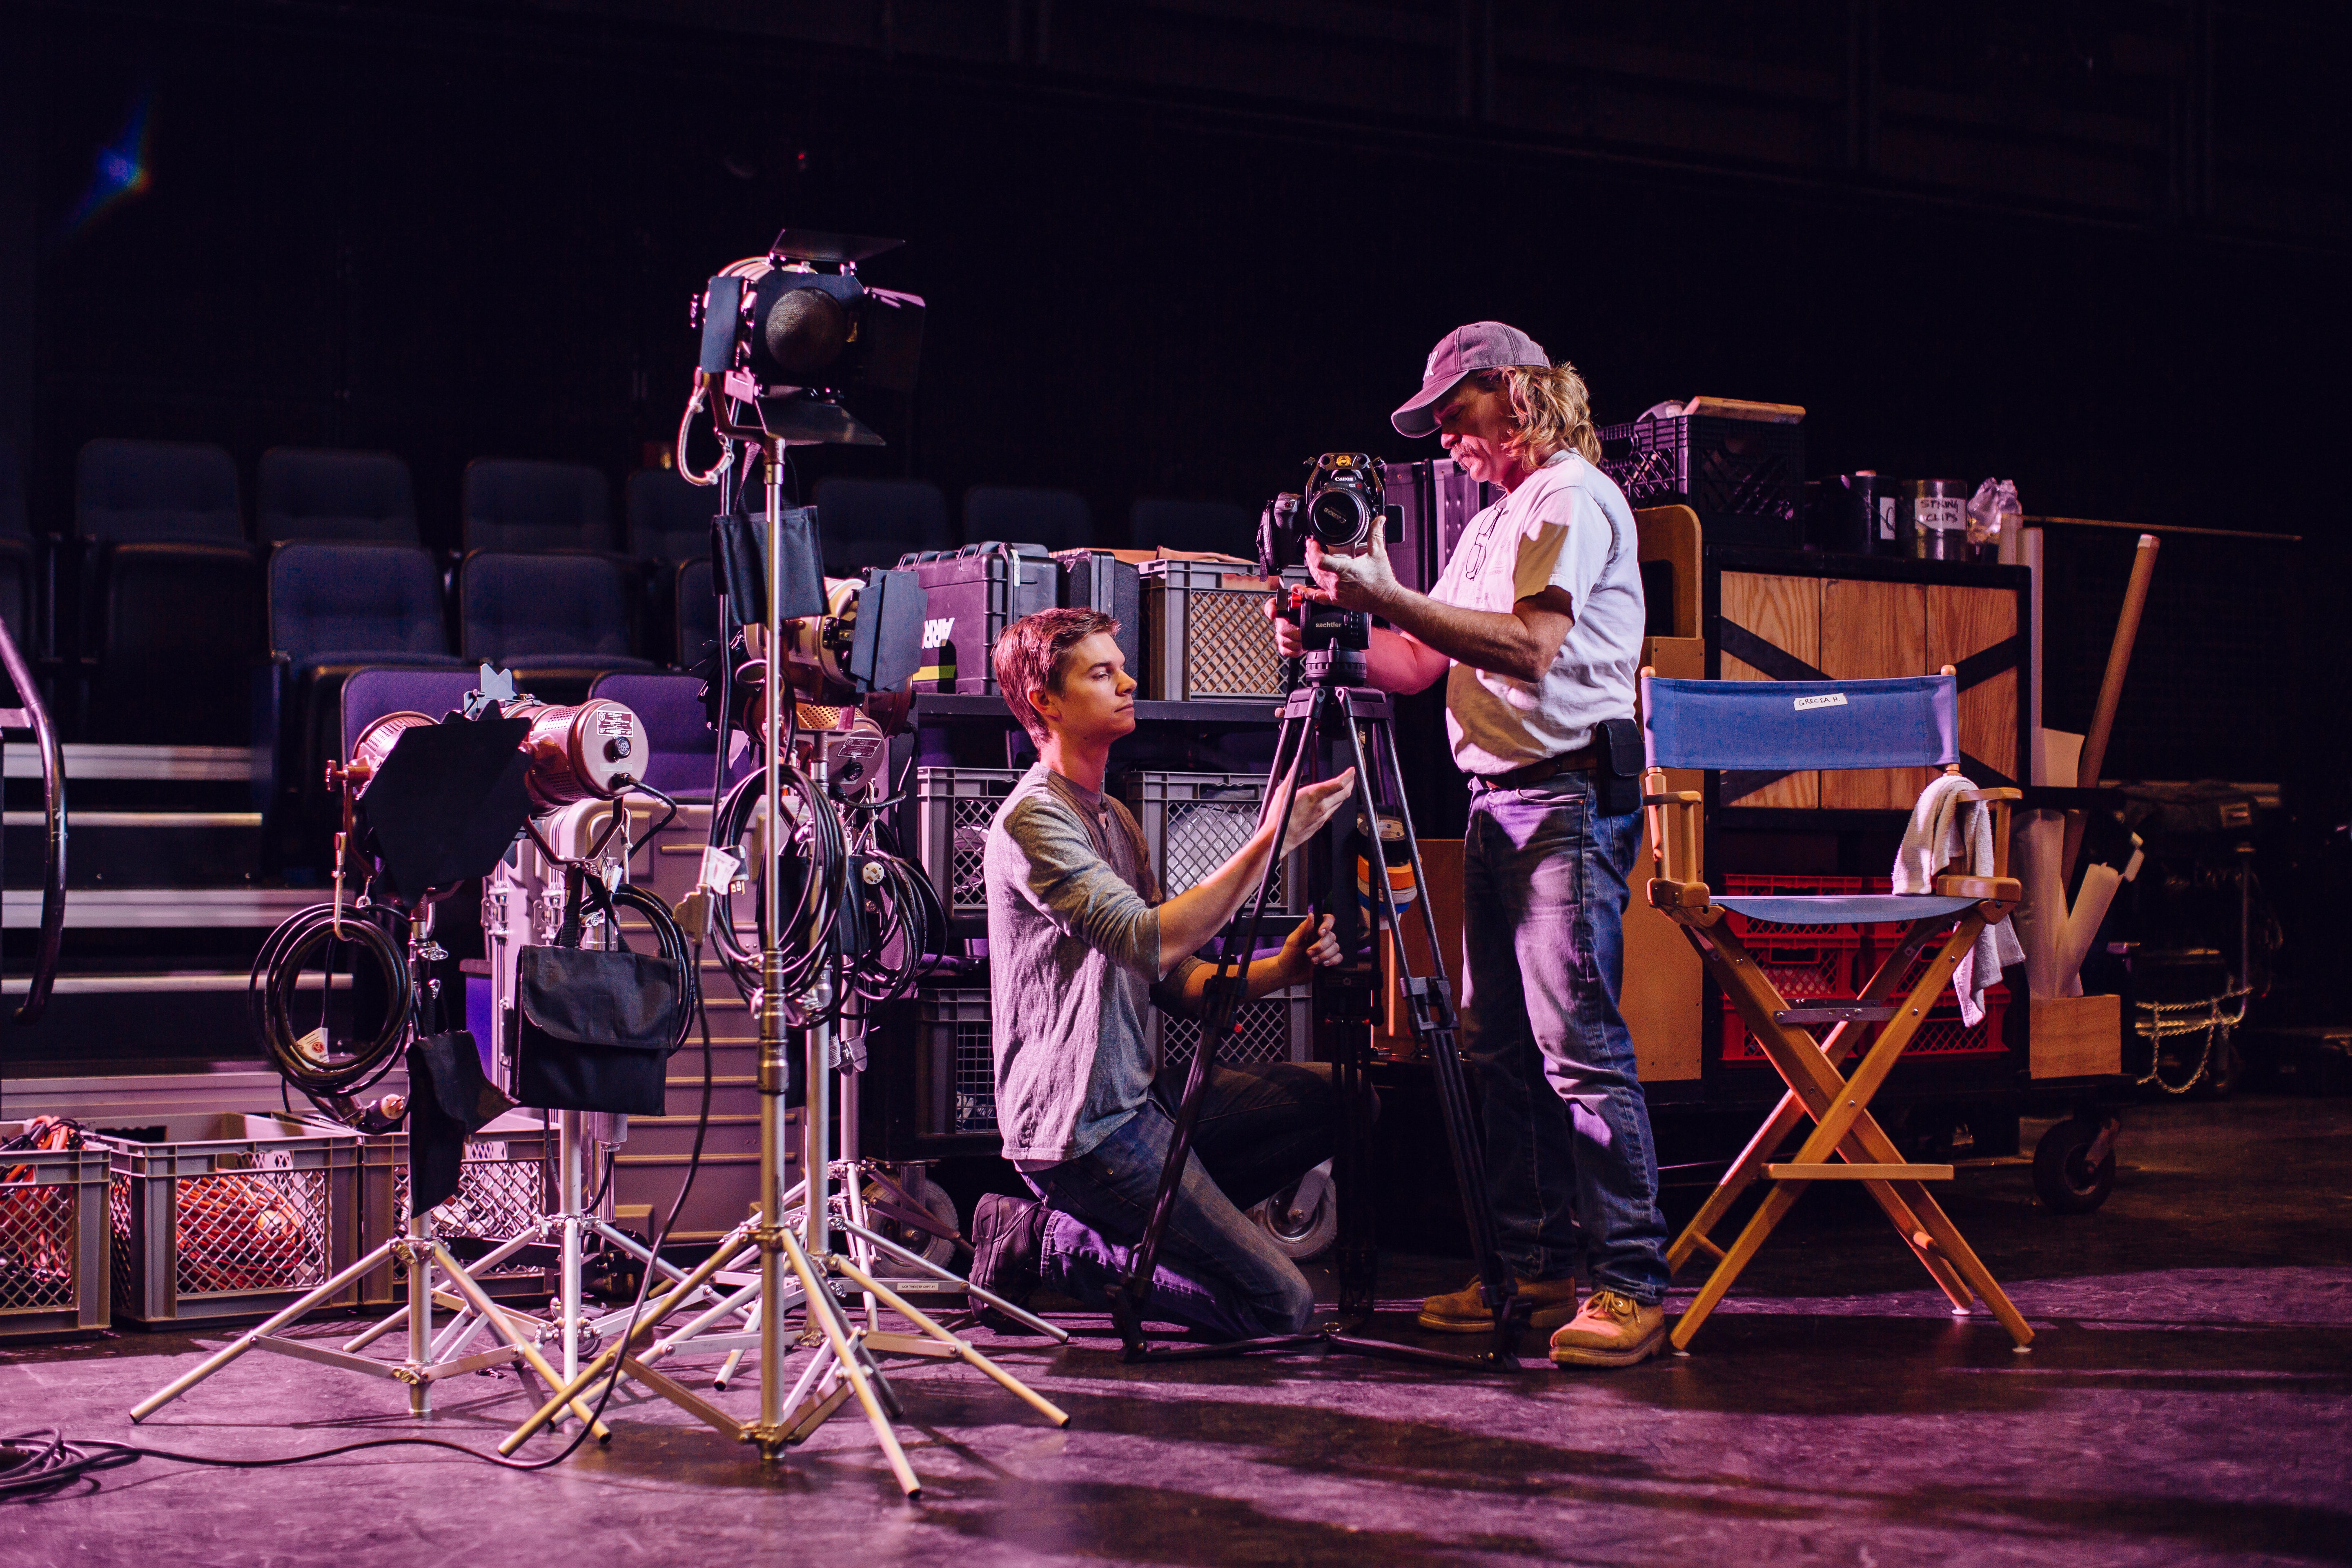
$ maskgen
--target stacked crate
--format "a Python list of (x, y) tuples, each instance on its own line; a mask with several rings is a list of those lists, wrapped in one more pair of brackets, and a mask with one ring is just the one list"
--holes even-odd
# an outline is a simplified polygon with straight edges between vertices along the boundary
[[(1727, 917), (1731, 932), (1748, 947), (1762, 972), (1792, 1005), (1799, 999), (1853, 998), (1900, 940), (1901, 927), (1790, 927), (1734, 914)], [(1997, 984), (1985, 991), (1985, 1016), (1974, 1026), (1964, 1025), (1948, 988), (1942, 994), (1904, 1051), (1905, 1061), (1980, 1060), (2005, 1053), (2004, 1024), (2010, 994)], [(1724, 876), (1724, 896), (1822, 895), (1847, 896), (1891, 892), (1890, 878), (1818, 874), (1733, 874)], [(1725, 1066), (1769, 1068), (1770, 1060), (1727, 998), (1719, 998), (1719, 1058)], [(1903, 995), (1932, 962), (1937, 944), (1931, 944), (1917, 955), (1895, 993)]]
[[(110, 1305), (108, 1231), (110, 1161), (108, 1150), (94, 1142), (72, 1148), (16, 1150), (0, 1152), (0, 1340), (98, 1332), (109, 1327)], [(0, 1144), (27, 1132), (26, 1122), (0, 1122)]]

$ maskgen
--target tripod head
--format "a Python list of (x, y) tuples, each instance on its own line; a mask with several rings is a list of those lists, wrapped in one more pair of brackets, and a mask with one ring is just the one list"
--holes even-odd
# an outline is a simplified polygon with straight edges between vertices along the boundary
[(1367, 653), (1370, 644), (1370, 618), (1367, 613), (1299, 598), (1295, 589), (1284, 588), (1286, 617), (1298, 624), (1305, 647), (1303, 667), (1307, 685), (1348, 687), (1365, 685), (1369, 679)]

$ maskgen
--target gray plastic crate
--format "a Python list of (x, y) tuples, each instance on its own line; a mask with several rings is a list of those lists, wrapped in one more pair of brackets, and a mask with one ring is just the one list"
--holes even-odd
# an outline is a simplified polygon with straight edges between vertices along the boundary
[[(109, 1190), (111, 1164), (110, 1150), (93, 1142), (79, 1149), (0, 1152), (0, 1342), (16, 1339), (98, 1333), (110, 1326)], [(0, 1121), (0, 1142), (25, 1131), (23, 1121)]]
[[(1135, 770), (1118, 775), (1113, 787), (1140, 825), (1150, 860), (1167, 898), (1185, 892), (1238, 852), (1256, 828), (1267, 782), (1264, 774)], [(1276, 877), (1266, 909), (1267, 915), (1298, 916), (1307, 907), (1306, 852), (1303, 848), (1288, 857)], [(1287, 936), (1287, 924), (1277, 930), (1270, 924), (1260, 931), (1261, 944)]]
[[(457, 1194), (431, 1212), (436, 1234), (444, 1238), (499, 1243), (538, 1230), (541, 1216), (554, 1207), (556, 1139), (552, 1127), (542, 1128), (536, 1114), (517, 1111), (499, 1118), (467, 1140)], [(360, 1184), (362, 1252), (406, 1232), (409, 1207), (410, 1139), (402, 1132), (367, 1138), (362, 1143)], [(548, 1268), (514, 1262), (476, 1277), (496, 1300), (541, 1300), (556, 1288), (555, 1271)], [(405, 1264), (395, 1258), (361, 1277), (360, 1288), (362, 1305), (396, 1305), (406, 1301)]]
[(1024, 775), (1022, 771), (953, 767), (924, 767), (916, 769), (915, 836), (916, 856), (950, 918), (985, 918), (986, 898), (982, 873), (982, 853), (987, 828), (1002, 803)]
[(989, 990), (983, 987), (924, 987), (919, 994), (918, 1017), (922, 1047), (917, 1057), (918, 1104), (924, 1109), (925, 1131), (935, 1134), (994, 1134), (997, 1126), (994, 1093), (992, 1018)]
[[(1280, 696), (1295, 682), (1294, 668), (1278, 654), (1265, 605), (1272, 591), (1246, 567), (1227, 563), (1160, 560), (1139, 565), (1145, 639), (1143, 697), (1152, 700), (1235, 699)], [(1285, 580), (1305, 584), (1308, 574), (1301, 568), (1284, 574)]]
[[(154, 1141), (100, 1136), (111, 1162), (112, 1310), (117, 1320), (142, 1324), (260, 1320), (290, 1304), (360, 1257), (358, 1183), (362, 1137), (283, 1114), (230, 1114), (166, 1118)], [(355, 1304), (355, 1287), (321, 1305)]]
[[(1239, 1005), (1240, 1037), (1220, 1052), (1220, 1066), (1243, 1067), (1286, 1061), (1310, 1061), (1313, 1054), (1311, 986), (1300, 984)], [(1153, 1008), (1147, 1027), (1162, 1071), (1171, 1068), (1188, 1068), (1197, 1052), (1202, 1026), (1195, 1020), (1172, 1016)]]

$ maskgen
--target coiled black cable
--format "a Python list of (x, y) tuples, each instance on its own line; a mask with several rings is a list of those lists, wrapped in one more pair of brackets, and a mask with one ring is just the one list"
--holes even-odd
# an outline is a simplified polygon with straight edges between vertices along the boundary
[[(775, 848), (774, 873), (787, 878), (793, 895), (786, 923), (790, 946), (783, 971), (785, 995), (797, 996), (831, 952), (835, 930), (848, 890), (848, 855), (842, 824), (819, 787), (798, 768), (787, 764), (779, 771), (793, 797), (769, 837)], [(723, 965), (740, 992), (749, 1000), (761, 986), (761, 955), (765, 944), (764, 900), (754, 909), (752, 942), (744, 942), (730, 895), (714, 900), (711, 934)], [(764, 795), (764, 767), (734, 784), (714, 815), (713, 843), (726, 847), (739, 845), (749, 831), (751, 810)], [(814, 1016), (795, 1018), (796, 1027), (820, 1021)]]
[[(342, 908), (339, 922), (335, 905), (323, 903), (301, 910), (278, 926), (264, 942), (248, 975), (248, 1003), (254, 1028), (279, 1074), (310, 1097), (352, 1097), (382, 1078), (399, 1059), (414, 1022), (415, 994), (404, 944), (383, 923), (399, 913), (380, 908)], [(328, 1060), (305, 1049), (294, 1016), (294, 1003), (304, 965), (314, 949), (330, 959), (338, 944), (373, 965), (383, 979), (384, 1016), (371, 1039), (354, 1044), (343, 1060)], [(332, 991), (333, 965), (328, 963), (319, 1026), (322, 1043)]]

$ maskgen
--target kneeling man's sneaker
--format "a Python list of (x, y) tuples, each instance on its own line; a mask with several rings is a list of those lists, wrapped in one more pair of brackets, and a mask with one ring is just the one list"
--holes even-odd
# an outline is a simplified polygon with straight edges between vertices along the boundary
[(1665, 1342), (1665, 1314), (1662, 1305), (1645, 1306), (1617, 1291), (1602, 1289), (1590, 1297), (1573, 1320), (1551, 1337), (1549, 1355), (1555, 1365), (1570, 1366), (1617, 1367), (1633, 1365), (1654, 1355)]
[[(971, 1234), (975, 1254), (969, 1282), (1024, 1309), (1041, 1285), (1040, 1257), (1043, 1236), (1050, 1214), (1044, 1204), (1003, 1194), (986, 1194), (977, 1203)], [(1010, 1319), (982, 1302), (981, 1316), (992, 1327), (1022, 1332)]]
[[(1485, 1300), (1480, 1279), (1475, 1278), (1459, 1291), (1427, 1298), (1416, 1320), (1422, 1327), (1449, 1332), (1492, 1332), (1494, 1318)], [(1517, 1295), (1528, 1300), (1530, 1308), (1529, 1327), (1546, 1333), (1568, 1322), (1576, 1311), (1577, 1289), (1573, 1277), (1549, 1280), (1516, 1279)]]

